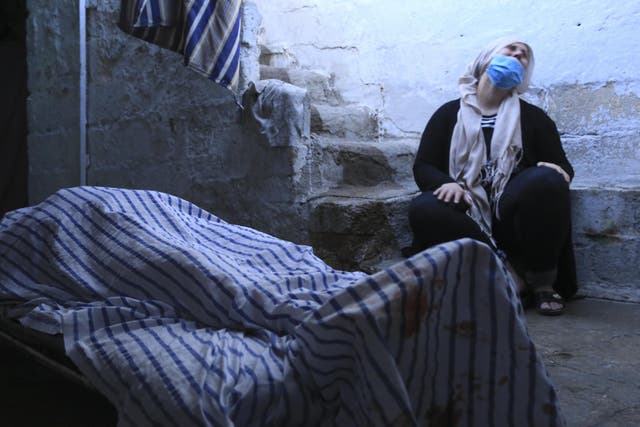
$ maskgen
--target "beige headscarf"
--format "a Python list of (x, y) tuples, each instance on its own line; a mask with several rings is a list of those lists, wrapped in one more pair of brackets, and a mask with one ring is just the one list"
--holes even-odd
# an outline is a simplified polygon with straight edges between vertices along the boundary
[[(506, 184), (522, 155), (522, 140), (520, 122), (520, 110), (519, 95), (528, 89), (534, 65), (533, 52), (529, 45), (514, 37), (505, 37), (494, 42), (481, 51), (475, 61), (468, 66), (466, 72), (459, 80), (459, 88), (461, 95), (460, 107), (453, 132), (450, 151), (449, 172), (452, 177), (469, 192), (473, 202), (469, 214), (480, 226), (487, 235), (491, 236), (491, 224), (492, 218), (490, 200), (494, 202), (494, 211), (498, 217), (497, 205)], [(482, 167), (486, 162), (486, 147), (481, 126), (482, 115), (476, 97), (478, 81), (490, 62), (500, 49), (516, 42), (525, 44), (529, 51), (529, 64), (524, 73), (523, 80), (502, 102), (498, 110), (496, 122), (491, 142), (491, 161), (496, 162), (492, 178), (490, 199), (479, 181)]]

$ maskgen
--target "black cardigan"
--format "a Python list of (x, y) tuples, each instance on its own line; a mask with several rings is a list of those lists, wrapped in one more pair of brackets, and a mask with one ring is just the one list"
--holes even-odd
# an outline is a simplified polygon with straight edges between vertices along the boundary
[[(455, 181), (449, 175), (449, 158), (451, 139), (454, 127), (457, 121), (457, 114), (460, 107), (460, 100), (456, 99), (441, 106), (433, 115), (424, 130), (413, 168), (414, 177), (419, 188), (423, 191), (433, 191), (445, 183)], [(574, 172), (572, 167), (565, 155), (555, 123), (547, 115), (543, 110), (520, 99), (521, 113), (521, 126), (523, 150), (523, 157), (519, 167), (523, 168), (536, 166), (537, 162), (542, 161), (554, 163), (561, 167), (573, 178)]]
[[(460, 99), (444, 103), (432, 116), (423, 133), (420, 144), (413, 167), (414, 178), (421, 191), (433, 191), (445, 183), (455, 181), (449, 174), (449, 157), (452, 133), (457, 120), (457, 116), (460, 106)], [(555, 163), (561, 167), (573, 178), (574, 174), (573, 168), (566, 157), (555, 123), (542, 109), (520, 99), (521, 113), (520, 121), (522, 134), (523, 156), (518, 168), (534, 167), (540, 161)], [(574, 295), (577, 290), (575, 263), (571, 234), (570, 234), (562, 249), (558, 264), (558, 276), (555, 288), (563, 297), (568, 298)]]

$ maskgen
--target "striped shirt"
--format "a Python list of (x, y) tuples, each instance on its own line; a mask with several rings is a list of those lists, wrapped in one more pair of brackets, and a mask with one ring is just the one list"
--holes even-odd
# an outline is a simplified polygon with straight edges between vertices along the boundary
[(490, 145), (492, 137), (496, 122), (497, 114), (492, 115), (487, 116), (483, 115), (481, 121), (481, 126), (484, 136), (487, 147), (487, 155), (489, 158), (490, 152)]
[(496, 122), (497, 114), (491, 115), (483, 115), (481, 121), (481, 126), (486, 146), (486, 163), (482, 166), (480, 174), (481, 178), (481, 184), (490, 198), (491, 193), (491, 188), (493, 177), (493, 171), (495, 167), (495, 161), (491, 161), (491, 142)]

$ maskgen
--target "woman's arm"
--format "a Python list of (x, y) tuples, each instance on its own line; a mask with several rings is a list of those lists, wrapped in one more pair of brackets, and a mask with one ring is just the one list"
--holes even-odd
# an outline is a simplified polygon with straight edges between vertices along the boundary
[(551, 163), (560, 167), (568, 176), (570, 181), (574, 175), (574, 171), (572, 166), (567, 158), (561, 142), (560, 136), (555, 123), (550, 117), (545, 114), (545, 119), (541, 131), (549, 137), (545, 138), (548, 142), (543, 144), (540, 150), (539, 157), (539, 162), (546, 163)]
[(453, 128), (457, 119), (457, 112), (459, 108), (459, 100), (449, 102), (440, 107), (432, 116), (427, 124), (422, 136), (420, 144), (413, 167), (414, 178), (421, 191), (434, 191), (446, 183), (455, 182), (448, 174), (449, 162), (449, 154), (451, 139)]
[(544, 111), (539, 108), (529, 104), (530, 107), (527, 116), (523, 118), (522, 122), (523, 130), (523, 138), (532, 138), (530, 142), (534, 151), (533, 156), (527, 155), (531, 160), (531, 166), (540, 166), (553, 167), (549, 165), (555, 165), (560, 168), (566, 174), (565, 179), (568, 177), (570, 182), (574, 175), (574, 171), (572, 166), (567, 158), (555, 123)]

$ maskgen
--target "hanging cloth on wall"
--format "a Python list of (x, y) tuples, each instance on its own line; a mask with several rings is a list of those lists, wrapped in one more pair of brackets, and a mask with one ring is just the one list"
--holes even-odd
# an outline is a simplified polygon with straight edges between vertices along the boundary
[(121, 0), (120, 18), (118, 26), (126, 33), (149, 42), (174, 51), (183, 55), (185, 65), (221, 85), (235, 92), (238, 86), (240, 42), (241, 0)]

